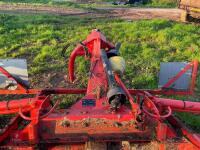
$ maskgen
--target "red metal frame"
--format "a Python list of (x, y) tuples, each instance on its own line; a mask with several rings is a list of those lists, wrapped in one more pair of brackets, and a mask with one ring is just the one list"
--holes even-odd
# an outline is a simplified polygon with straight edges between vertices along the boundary
[[(42, 145), (49, 149), (64, 149), (68, 146), (71, 146), (71, 149), (84, 149), (84, 143), (89, 141), (102, 142), (117, 142), (124, 141), (144, 143), (154, 140), (159, 140), (158, 145), (159, 149), (164, 149), (169, 144), (173, 144), (178, 149), (191, 149), (195, 150), (200, 148), (200, 136), (191, 132), (176, 118), (172, 115), (173, 111), (182, 111), (187, 112), (200, 113), (200, 103), (196, 102), (184, 101), (161, 98), (154, 95), (171, 94), (193, 94), (198, 62), (194, 61), (187, 66), (164, 86), (165, 88), (174, 82), (188, 69), (193, 66), (193, 70), (191, 86), (189, 92), (173, 91), (167, 91), (164, 89), (153, 90), (131, 89), (128, 90), (121, 80), (119, 76), (115, 73), (115, 80), (118, 86), (122, 88), (130, 104), (131, 110), (127, 106), (123, 105), (116, 111), (111, 111), (109, 102), (106, 94), (109, 89), (107, 75), (103, 65), (101, 53), (103, 48), (106, 52), (115, 48), (114, 45), (108, 42), (101, 32), (93, 30), (86, 40), (76, 47), (72, 53), (69, 60), (69, 79), (72, 83), (75, 79), (74, 72), (74, 63), (77, 56), (85, 56), (91, 63), (89, 80), (87, 89), (67, 89), (63, 88), (43, 89), (38, 90), (34, 89), (27, 89), (18, 83), (18, 87), (15, 91), (4, 90), (0, 90), (0, 94), (35, 94), (35, 97), (16, 100), (4, 101), (0, 102), (0, 115), (11, 114), (17, 114), (1, 132), (0, 137), (0, 149), (6, 148), (21, 149), (35, 149), (38, 145), (42, 150)], [(84, 94), (86, 95), (68, 109), (64, 109), (54, 110), (60, 101), (57, 101), (52, 107), (51, 102), (51, 94)], [(7, 77), (12, 78), (10, 74), (1, 67), (0, 71), (4, 73)], [(175, 140), (178, 136), (187, 138), (188, 140), (181, 139)], [(25, 119), (28, 123), (20, 128)], [(175, 141), (170, 143), (170, 139)]]

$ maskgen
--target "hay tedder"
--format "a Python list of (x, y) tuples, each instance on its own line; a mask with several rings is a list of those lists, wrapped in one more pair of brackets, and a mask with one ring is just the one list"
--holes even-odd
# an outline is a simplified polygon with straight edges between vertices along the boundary
[[(200, 135), (191, 131), (177, 118), (173, 114), (173, 112), (190, 112), (196, 114), (200, 114), (200, 102), (194, 102), (182, 100), (176, 100), (168, 98), (164, 98), (164, 95), (192, 95), (194, 90), (198, 61), (193, 61), (189, 63), (181, 62), (171, 62), (161, 63), (161, 67), (159, 75), (159, 88), (154, 90), (146, 89), (127, 89), (121, 79), (125, 65), (124, 59), (118, 55), (119, 45), (115, 46), (106, 40), (104, 36), (99, 30), (95, 29), (88, 35), (87, 39), (79, 44), (73, 51), (69, 59), (68, 74), (69, 81), (73, 82), (75, 78), (74, 74), (75, 64), (75, 60), (77, 56), (83, 56), (90, 61), (90, 66), (88, 84), (87, 89), (61, 88), (31, 89), (28, 85), (28, 78), (25, 60), (10, 60), (0, 59), (0, 88), (0, 92), (1, 96), (6, 95), (13, 99), (9, 100), (0, 101), (0, 124), (0, 149), (13, 149), (26, 150), (39, 149), (58, 150), (71, 149), (75, 150), (90, 149), (94, 150), (103, 149), (140, 149), (164, 149), (196, 150), (200, 149)], [(83, 94), (85, 95), (69, 108), (65, 109), (57, 109), (60, 100), (52, 102), (52, 97), (61, 94)], [(33, 95), (30, 97), (23, 98), (16, 100), (12, 98), (16, 95)]]

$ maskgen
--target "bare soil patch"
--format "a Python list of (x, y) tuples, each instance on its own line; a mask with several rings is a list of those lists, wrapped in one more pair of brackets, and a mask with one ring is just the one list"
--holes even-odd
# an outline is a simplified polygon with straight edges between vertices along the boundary
[(62, 7), (48, 6), (39, 5), (27, 4), (0, 4), (0, 11), (7, 11), (27, 13), (45, 13), (65, 15), (81, 15), (86, 13), (88, 13), (79, 9), (71, 8)]
[(167, 19), (177, 21), (179, 20), (181, 14), (181, 10), (177, 9), (172, 9), (166, 8), (168, 9), (154, 8), (97, 8), (91, 11), (83, 10), (79, 9), (62, 7), (56, 6), (45, 6), (41, 5), (21, 4), (0, 4), (0, 11), (16, 12), (25, 13), (45, 13), (61, 15), (82, 15), (86, 16), (103, 17), (118, 17), (124, 19), (136, 20), (143, 19), (153, 19), (158, 18)]

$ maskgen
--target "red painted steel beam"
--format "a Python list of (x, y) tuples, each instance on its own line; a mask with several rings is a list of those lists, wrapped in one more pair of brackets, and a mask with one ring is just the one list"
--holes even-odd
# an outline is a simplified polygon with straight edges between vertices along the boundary
[(129, 94), (136, 95), (140, 93), (144, 93), (144, 91), (145, 91), (154, 95), (190, 95), (190, 92), (186, 91), (176, 91), (172, 90), (168, 89), (170, 90), (166, 89), (168, 90), (162, 89), (157, 89), (153, 90), (149, 89), (129, 89), (127, 90), (131, 93)]
[(29, 99), (14, 100), (4, 101), (0, 102), (0, 114), (10, 114), (19, 112), (19, 109), (22, 109), (23, 112), (25, 112), (29, 111), (34, 108), (36, 100), (33, 98), (27, 98)]
[(67, 88), (53, 88), (51, 89), (45, 89), (40, 91), (40, 95), (44, 95), (55, 94), (85, 94), (86, 93), (86, 89), (81, 89)]
[(17, 115), (17, 116), (13, 118), (9, 124), (8, 124), (6, 128), (2, 129), (0, 136), (0, 143), (4, 140), (10, 135), (12, 131), (18, 128), (18, 123), (21, 119), (19, 115)]
[(19, 90), (0, 90), (0, 95), (18, 95), (25, 94), (29, 95), (44, 94), (44, 95), (47, 94), (45, 95), (54, 94), (84, 94), (86, 93), (86, 89), (82, 89), (68, 88), (51, 88), (49, 89), (29, 89), (25, 91)]
[(198, 69), (198, 61), (196, 60), (193, 61), (193, 66), (192, 79), (190, 89), (190, 93), (193, 94), (194, 93), (195, 83), (197, 75)]
[(165, 107), (169, 107), (167, 106), (171, 107), (172, 110), (176, 111), (187, 112), (200, 113), (200, 103), (198, 102), (185, 101), (181, 100), (177, 100), (162, 98), (154, 98), (154, 102), (158, 105)]
[(40, 90), (36, 89), (32, 89), (22, 90), (17, 90), (19, 89), (15, 90), (5, 90), (7, 89), (3, 90), (0, 89), (0, 95), (19, 95), (24, 94), (33, 95), (37, 94)]
[[(48, 94), (84, 94), (86, 93), (86, 89), (78, 89), (70, 88), (72, 89), (64, 88), (53, 88), (51, 89), (29, 89), (25, 91), (19, 90), (0, 90), (0, 95), (19, 95), (24, 94), (31, 95), (35, 95), (39, 93)], [(151, 89), (128, 89), (129, 93), (133, 95), (140, 93), (144, 91), (146, 91), (154, 95), (190, 95), (190, 92), (180, 91), (167, 90), (161, 89), (149, 90)]]
[(200, 135), (195, 133), (194, 133), (187, 128), (180, 120), (173, 116), (169, 116), (171, 117), (167, 118), (167, 120), (175, 129), (180, 130), (185, 137), (194, 145), (192, 146), (198, 147), (193, 149), (200, 149)]
[(115, 74), (115, 78), (117, 82), (122, 88), (126, 94), (128, 98), (130, 105), (131, 103), (132, 110), (133, 112), (137, 112), (138, 108), (138, 104), (134, 103), (134, 100), (128, 90), (123, 83), (117, 74)]

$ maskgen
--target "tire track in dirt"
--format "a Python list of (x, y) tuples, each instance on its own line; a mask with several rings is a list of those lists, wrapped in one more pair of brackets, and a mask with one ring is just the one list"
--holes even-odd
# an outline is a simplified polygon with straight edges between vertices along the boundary
[(57, 6), (47, 6), (41, 5), (21, 4), (0, 4), (0, 11), (3, 12), (7, 12), (28, 13), (43, 13), (59, 15), (78, 15), (82, 16), (101, 17), (114, 17), (118, 18), (134, 20), (145, 19), (156, 19), (154, 18), (161, 19), (166, 19), (170, 20), (179, 21), (180, 19), (181, 14), (181, 10), (177, 9), (172, 9), (166, 8), (168, 9), (162, 8), (97, 8), (90, 11), (88, 10), (84, 10), (80, 9), (63, 7)]

